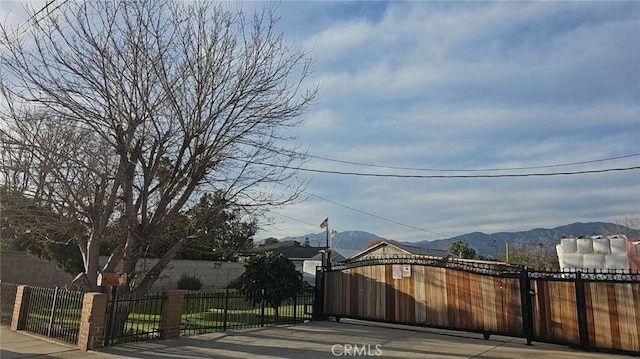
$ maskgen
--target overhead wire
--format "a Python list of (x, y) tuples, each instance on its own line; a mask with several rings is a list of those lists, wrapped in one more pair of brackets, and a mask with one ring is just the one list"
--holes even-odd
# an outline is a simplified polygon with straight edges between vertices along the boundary
[[(322, 156), (281, 148), (268, 148), (270, 151), (283, 152), (298, 156), (303, 156), (332, 162), (384, 169), (394, 169), (414, 171), (450, 172), (476, 172), (499, 171), (506, 171), (563, 167), (611, 161), (640, 156), (640, 153), (634, 153), (609, 157), (586, 160), (554, 164), (529, 166), (511, 167), (481, 168), (460, 169), (432, 168), (406, 167), (375, 164), (343, 160)], [(255, 144), (244, 141), (238, 141), (250, 146), (256, 146)]]
[[(387, 218), (362, 210), (349, 206), (327, 198), (305, 191), (301, 191), (310, 196), (356, 212), (395, 224), (419, 231), (449, 238), (453, 236), (425, 229), (410, 225), (391, 219)], [(278, 213), (278, 215), (303, 223), (315, 226), (309, 223)], [(279, 183), (280, 185), (289, 188), (291, 187), (289, 185)]]
[(510, 174), (489, 174), (467, 175), (420, 175), (398, 174), (388, 174), (370, 173), (354, 172), (327, 170), (313, 169), (301, 167), (293, 167), (282, 165), (253, 162), (256, 164), (300, 171), (316, 173), (354, 176), (371, 177), (406, 178), (435, 179), (447, 179), (492, 178), (504, 178), (527, 177), (559, 176), (566, 175), (592, 174), (599, 173), (635, 170), (640, 169), (640, 166), (636, 166), (619, 168), (611, 168), (596, 170), (589, 170), (566, 172), (536, 173)]
[[(14, 41), (20, 37), (31, 27), (30, 23), (33, 21), (33, 24), (37, 24), (40, 19), (36, 19), (39, 15), (45, 11), (53, 4), (59, 0), (50, 0), (39, 10), (33, 14), (24, 22), (17, 27), (8, 37), (12, 41)], [(48, 12), (50, 13), (58, 9), (65, 4), (71, 0), (62, 0), (62, 2)]]
[(339, 206), (353, 211), (373, 217), (388, 222), (398, 225), (428, 233), (449, 238), (453, 236), (425, 229), (410, 225), (391, 219), (380, 216), (372, 213), (349, 206), (326, 198), (308, 192), (302, 191), (311, 196), (319, 199)]
[(304, 224), (308, 225), (312, 227), (316, 227), (317, 225), (301, 220), (276, 212), (268, 212), (279, 216), (281, 216), (291, 220)]
[(297, 235), (294, 233), (286, 229), (285, 229), (273, 224), (269, 224), (268, 227), (270, 227), (279, 232), (284, 232), (288, 234), (292, 237), (296, 237)]
[[(615, 171), (623, 171), (640, 169), (640, 166), (617, 168), (612, 168), (597, 170), (588, 170), (568, 172), (535, 173), (513, 174), (493, 174), (459, 175), (415, 175), (383, 174), (335, 171), (304, 168), (303, 167), (297, 168), (286, 166), (271, 164), (257, 163), (264, 165), (273, 166), (285, 169), (292, 169), (309, 172), (344, 175), (379, 177), (406, 178), (447, 178), (451, 179), (458, 178), (506, 178), (519, 177), (552, 176), (587, 174), (610, 172)], [(412, 229), (449, 238), (453, 236), (410, 225), (349, 206), (309, 192), (301, 191), (308, 195), (344, 208), (363, 214), (391, 223)], [(567, 165), (591, 163), (638, 156), (639, 154), (631, 154), (627, 155), (594, 160), (575, 162), (561, 165)], [(313, 226), (312, 224), (283, 215), (282, 216)], [(536, 166), (542, 168), (546, 166)], [(555, 167), (560, 165), (551, 165)]]
[(554, 168), (602, 162), (640, 156), (640, 153), (633, 153), (635, 154), (630, 154), (612, 157), (581, 161), (547, 165), (512, 167), (495, 168), (473, 169), (448, 169), (426, 168), (405, 167), (374, 164), (365, 163), (350, 161), (336, 159), (314, 155), (308, 155), (309, 157), (338, 163), (349, 164), (358, 166), (371, 167), (385, 169), (394, 169), (418, 171), (450, 172), (471, 172), (494, 171), (503, 171), (518, 170), (533, 169)]

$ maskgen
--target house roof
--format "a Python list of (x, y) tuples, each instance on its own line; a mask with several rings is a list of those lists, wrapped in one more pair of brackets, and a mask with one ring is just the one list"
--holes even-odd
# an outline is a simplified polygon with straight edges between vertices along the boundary
[[(346, 258), (336, 251), (334, 249), (331, 254), (331, 262), (342, 262), (347, 260)], [(316, 260), (321, 261), (322, 259), (322, 253), (317, 253), (316, 255), (309, 259), (313, 260)]]
[(302, 245), (295, 241), (285, 241), (283, 242), (279, 242), (265, 246), (257, 247), (251, 250), (243, 252), (246, 255), (250, 255), (268, 252), (272, 252), (277, 254), (281, 254), (290, 259), (311, 259), (320, 254), (319, 251), (327, 248), (325, 247), (310, 247)]
[(368, 254), (384, 246), (391, 246), (395, 247), (407, 255), (427, 256), (438, 257), (443, 257), (447, 256), (454, 257), (458, 257), (458, 256), (449, 252), (450, 251), (435, 249), (411, 246), (403, 244), (398, 243), (394, 241), (385, 239), (371, 247), (366, 249), (355, 255), (349, 259), (354, 259), (366, 256)]
[(417, 255), (421, 255), (434, 256), (443, 257), (448, 255), (452, 255), (452, 253), (446, 250), (435, 249), (420, 247), (411, 246), (403, 244), (395, 243), (391, 244), (394, 245), (412, 254)]

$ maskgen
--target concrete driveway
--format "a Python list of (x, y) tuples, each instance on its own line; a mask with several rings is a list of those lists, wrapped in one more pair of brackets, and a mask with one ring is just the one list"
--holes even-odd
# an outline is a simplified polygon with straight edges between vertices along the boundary
[(632, 358), (627, 356), (577, 351), (564, 346), (536, 343), (532, 347), (525, 346), (525, 340), (505, 337), (492, 337), (488, 340), (483, 340), (480, 334), (413, 328), (406, 330), (399, 326), (381, 326), (366, 322), (344, 320), (340, 323), (330, 322), (318, 322), (280, 327), (270, 327), (208, 334), (171, 340), (143, 342), (111, 347), (86, 353), (66, 347), (53, 349), (49, 354), (39, 352), (16, 357), (17, 351), (27, 350), (23, 344), (19, 349), (6, 345), (3, 334), (1, 358), (41, 357), (58, 358), (254, 358), (264, 359), (269, 358), (311, 359), (345, 357), (420, 358), (564, 358)]

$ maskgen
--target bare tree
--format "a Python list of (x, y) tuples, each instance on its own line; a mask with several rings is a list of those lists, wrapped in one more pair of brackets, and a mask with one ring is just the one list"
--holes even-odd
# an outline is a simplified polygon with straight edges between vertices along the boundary
[[(121, 269), (135, 278), (130, 290), (147, 290), (190, 238), (181, 239), (144, 275), (135, 276), (136, 265), (142, 254), (141, 244), (153, 241), (167, 224), (204, 191), (220, 190), (228, 201), (253, 208), (282, 205), (298, 199), (304, 182), (294, 177), (306, 156), (295, 151), (289, 129), (300, 124), (302, 117), (317, 95), (317, 87), (307, 85), (310, 61), (305, 52), (290, 45), (275, 28), (274, 9), (268, 8), (248, 15), (227, 5), (208, 2), (175, 2), (168, 0), (71, 1), (35, 23), (17, 40), (8, 27), (0, 28), (3, 48), (0, 52), (1, 134), (5, 154), (2, 159), (3, 185), (23, 194), (65, 218), (81, 221), (86, 231), (76, 237), (85, 265), (84, 281), (88, 289), (95, 290), (98, 271)], [(119, 217), (126, 218), (127, 229), (104, 267), (99, 266), (99, 247), (107, 225)], [(273, 183), (287, 183), (286, 190), (277, 190)]]
[(640, 216), (636, 215), (627, 215), (625, 216), (617, 217), (614, 222), (614, 225), (606, 231), (607, 234), (616, 235), (625, 235), (629, 240), (633, 241), (637, 241), (640, 237)]

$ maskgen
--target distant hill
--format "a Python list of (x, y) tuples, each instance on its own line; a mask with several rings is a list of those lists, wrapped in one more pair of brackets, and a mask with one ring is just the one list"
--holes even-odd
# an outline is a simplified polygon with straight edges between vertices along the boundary
[(479, 255), (495, 257), (494, 256), (505, 251), (506, 243), (510, 245), (534, 249), (541, 243), (549, 250), (555, 250), (555, 245), (559, 243), (563, 235), (571, 236), (611, 234), (632, 234), (636, 237), (640, 236), (640, 230), (635, 230), (622, 226), (610, 223), (601, 222), (577, 223), (561, 226), (551, 229), (539, 228), (526, 231), (516, 232), (502, 232), (491, 234), (487, 234), (480, 232), (470, 233), (455, 237), (446, 239), (430, 241), (424, 241), (413, 243), (413, 245), (418, 246), (437, 249), (448, 249), (453, 242), (460, 241), (469, 244)]
[[(547, 251), (555, 250), (555, 245), (559, 243), (563, 235), (572, 236), (610, 234), (621, 234), (632, 235), (640, 239), (640, 230), (635, 230), (611, 223), (599, 222), (577, 223), (557, 227), (552, 229), (538, 228), (526, 231), (514, 232), (502, 232), (490, 234), (479, 232), (470, 233), (455, 237), (440, 240), (413, 242), (399, 242), (408, 245), (427, 248), (447, 250), (453, 242), (460, 241), (467, 243), (480, 255), (493, 257), (497, 254), (504, 252), (506, 242), (511, 246), (518, 246), (531, 249), (538, 248), (539, 243), (543, 243)], [(349, 257), (359, 252), (370, 242), (381, 237), (365, 231), (345, 231), (337, 233), (333, 240), (334, 248), (344, 256)], [(281, 241), (297, 241), (304, 244), (306, 237), (312, 246), (325, 246), (326, 240), (326, 232), (319, 232), (296, 237), (284, 237)]]

